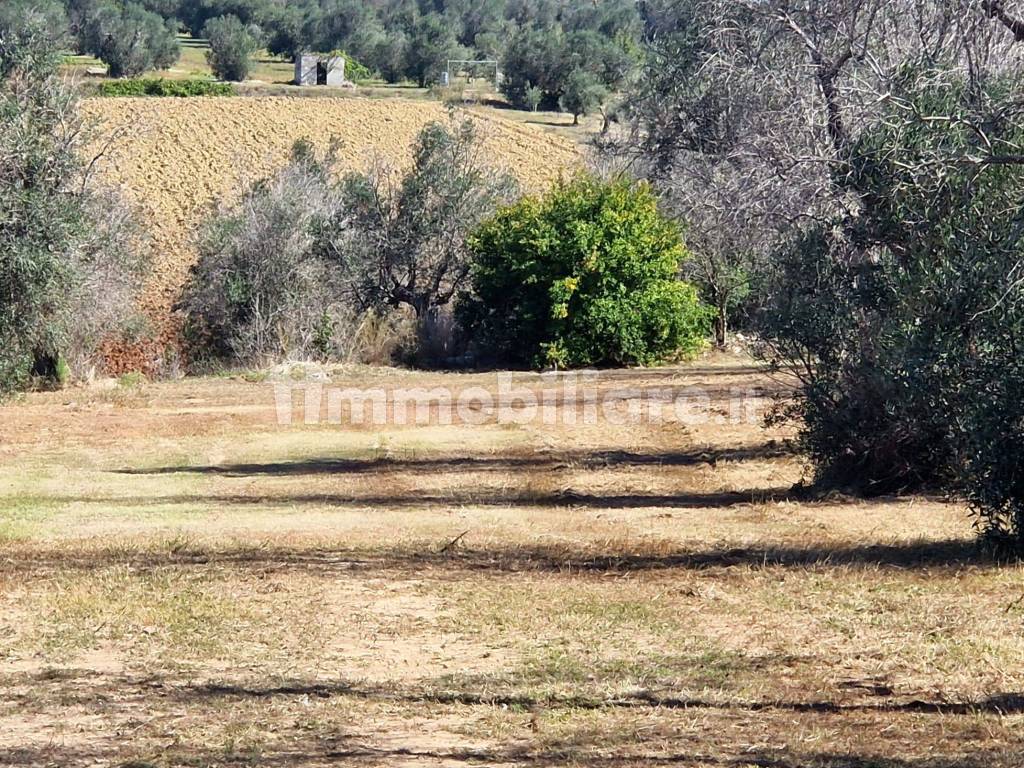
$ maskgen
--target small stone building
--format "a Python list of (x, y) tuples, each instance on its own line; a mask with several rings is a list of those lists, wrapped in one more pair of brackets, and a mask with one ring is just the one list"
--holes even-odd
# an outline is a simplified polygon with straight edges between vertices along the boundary
[(302, 54), (295, 57), (295, 84), (302, 86), (324, 85), (333, 86), (342, 86), (346, 84), (345, 75), (345, 61), (343, 57), (335, 56), (323, 56), (315, 54)]

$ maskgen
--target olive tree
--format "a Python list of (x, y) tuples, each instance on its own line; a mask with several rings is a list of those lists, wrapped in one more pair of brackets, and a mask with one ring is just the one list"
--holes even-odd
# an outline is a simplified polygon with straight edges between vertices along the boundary
[(347, 352), (350, 308), (345, 301), (344, 276), (315, 253), (316, 236), (321, 225), (342, 216), (331, 184), (331, 157), (319, 158), (306, 141), (296, 143), (291, 162), (276, 174), (247, 188), (240, 202), (221, 208), (205, 222), (198, 240), (200, 258), (193, 268), (177, 308), (185, 312), (187, 341), (194, 361), (199, 363), (226, 362), (260, 365), (291, 357), (338, 359)]
[(788, 413), (801, 419), (801, 438), (821, 484), (875, 493), (927, 486), (959, 491), (975, 506), (983, 530), (1002, 542), (1024, 540), (1024, 487), (1012, 458), (1024, 451), (1019, 386), (1021, 223), (1018, 202), (1024, 191), (1020, 44), (1024, 39), (1024, 17), (1000, 0), (740, 0), (684, 0), (647, 7), (648, 63), (640, 94), (629, 103), (629, 131), (615, 138), (620, 151), (632, 144), (637, 164), (662, 183), (704, 233), (717, 222), (740, 234), (738, 242), (692, 240), (715, 258), (737, 258), (754, 242), (765, 291), (759, 321), (763, 356), (794, 374), (801, 385)]
[(608, 95), (607, 89), (597, 76), (577, 68), (567, 78), (564, 85), (564, 91), (559, 101), (561, 108), (573, 115), (573, 124), (578, 125), (580, 115), (588, 115), (600, 108)]
[(206, 54), (207, 59), (215, 76), (223, 80), (240, 82), (247, 78), (252, 62), (252, 55), (261, 48), (261, 33), (258, 27), (246, 24), (235, 15), (225, 15), (208, 20), (202, 31), (208, 40), (210, 47)]
[(98, 350), (101, 342), (124, 329), (131, 316), (132, 298), (145, 263), (140, 255), (131, 216), (114, 195), (97, 188), (84, 161), (86, 129), (77, 111), (75, 92), (59, 72), (63, 42), (53, 16), (25, 7), (20, 14), (0, 14), (0, 392), (24, 385), (33, 372), (55, 374), (58, 360), (74, 365), (77, 373), (99, 363)]
[(138, 4), (130, 2), (124, 4), (104, 2), (91, 9), (84, 18), (80, 34), (82, 48), (107, 64), (112, 77), (132, 77), (152, 69), (167, 69), (179, 59), (180, 51), (173, 24)]
[(410, 306), (422, 329), (441, 307), (448, 305), (467, 279), (471, 259), (466, 236), (501, 203), (509, 200), (516, 186), (509, 176), (488, 166), (480, 137), (471, 121), (454, 118), (448, 123), (433, 122), (422, 129), (415, 143), (411, 168), (403, 174), (382, 166), (367, 174), (351, 174), (342, 181), (341, 197), (345, 214), (321, 239), (321, 250), (351, 275), (355, 292), (364, 306)]

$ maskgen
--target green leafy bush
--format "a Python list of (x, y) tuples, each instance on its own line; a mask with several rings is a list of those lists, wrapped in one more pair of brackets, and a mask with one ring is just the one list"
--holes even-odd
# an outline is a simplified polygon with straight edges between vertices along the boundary
[(331, 56), (339, 56), (345, 60), (345, 76), (347, 80), (356, 83), (365, 82), (374, 79), (374, 73), (366, 66), (343, 50), (332, 52)]
[(165, 97), (233, 96), (237, 93), (231, 84), (200, 79), (178, 80), (170, 80), (158, 78), (139, 78), (102, 82), (99, 87), (99, 95), (110, 97), (140, 97), (144, 96)]
[(709, 332), (710, 315), (691, 286), (678, 280), (679, 265), (687, 256), (678, 227), (659, 212), (656, 199), (647, 185), (622, 179), (607, 183), (585, 175), (559, 185), (542, 197), (528, 197), (503, 210), (482, 225), (471, 238), (473, 295), (462, 298), (459, 317), (490, 351), (518, 364), (567, 366), (652, 364), (700, 350)]

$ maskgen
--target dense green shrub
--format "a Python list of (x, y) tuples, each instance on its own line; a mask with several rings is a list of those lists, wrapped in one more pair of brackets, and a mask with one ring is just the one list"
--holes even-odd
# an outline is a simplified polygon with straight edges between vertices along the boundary
[(214, 18), (207, 22), (203, 29), (210, 46), (206, 56), (214, 75), (223, 80), (240, 82), (247, 78), (252, 62), (252, 55), (261, 48), (261, 33), (258, 27), (244, 23), (237, 16), (227, 15)]
[(131, 1), (123, 4), (103, 1), (84, 15), (79, 33), (81, 47), (107, 64), (111, 77), (132, 77), (152, 69), (165, 69), (173, 65), (179, 58), (180, 50), (173, 23), (165, 22), (162, 17)]
[(768, 359), (796, 374), (802, 384), (799, 394), (779, 415), (797, 417), (801, 447), (815, 465), (815, 481), (820, 487), (872, 494), (947, 485), (954, 474), (948, 409), (934, 407), (926, 393), (939, 387), (937, 350), (931, 345), (924, 322), (933, 318), (933, 311), (917, 299), (910, 301), (903, 291), (923, 292), (926, 275), (906, 270), (890, 251), (881, 250), (871, 259), (850, 255), (847, 243), (836, 243), (829, 228), (811, 227), (776, 254), (774, 271), (768, 283), (768, 303), (757, 319)]
[(676, 279), (681, 261), (687, 257), (678, 227), (659, 212), (656, 198), (647, 186), (624, 179), (608, 182), (583, 176), (557, 186), (542, 198), (527, 197), (484, 223), (469, 241), (474, 259), (471, 275), (474, 293), (460, 302), (460, 319), (480, 337), (484, 348), (517, 364), (570, 366), (652, 364), (700, 349), (709, 331), (709, 312), (699, 301), (693, 287)]
[(923, 117), (903, 126), (885, 119), (858, 141), (851, 168), (851, 183), (862, 192), (867, 213), (859, 230), (865, 241), (880, 244), (891, 256), (883, 262), (885, 279), (898, 291), (882, 308), (886, 331), (900, 341), (910, 378), (894, 402), (913, 404), (922, 415), (919, 428), (944, 440), (942, 470), (952, 475), (950, 486), (966, 494), (990, 543), (1024, 547), (1024, 474), (1017, 459), (1024, 454), (1024, 402), (1021, 398), (1021, 345), (1024, 340), (1024, 290), (1019, 277), (1024, 254), (1024, 167), (1012, 157), (1024, 138), (1018, 107), (1023, 94), (1017, 77), (991, 78), (980, 89), (959, 78), (937, 78), (934, 73), (911, 71), (899, 96), (920, 116), (946, 116), (948, 125)]
[(173, 80), (158, 78), (140, 78), (104, 82), (99, 85), (98, 91), (101, 96), (112, 97), (139, 97), (144, 96), (167, 97), (231, 96), (237, 94), (232, 84), (199, 79)]
[(345, 61), (345, 73), (346, 79), (352, 82), (359, 83), (373, 79), (374, 73), (365, 65), (344, 51), (337, 51), (335, 55), (341, 56)]

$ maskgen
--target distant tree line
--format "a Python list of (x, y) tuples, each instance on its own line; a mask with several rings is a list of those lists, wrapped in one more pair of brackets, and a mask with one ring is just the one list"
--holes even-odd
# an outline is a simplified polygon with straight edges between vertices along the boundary
[(518, 108), (564, 108), (577, 116), (597, 109), (610, 92), (623, 88), (640, 63), (641, 17), (633, 0), (399, 0), (77, 0), (42, 0), (43, 4), (62, 5), (78, 48), (107, 62), (113, 76), (130, 76), (172, 65), (179, 53), (175, 35), (179, 30), (212, 42), (211, 62), (217, 75), (230, 80), (245, 76), (248, 57), (254, 47), (265, 47), (274, 54), (290, 57), (301, 51), (344, 51), (358, 66), (390, 83), (410, 81), (424, 87), (438, 82), (447, 59), (494, 59), (505, 76), (500, 89)]

